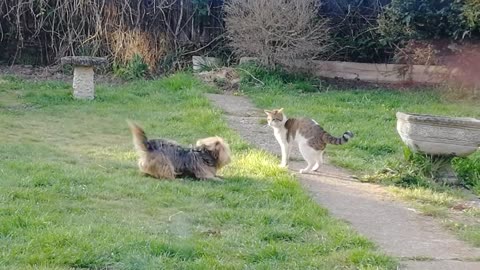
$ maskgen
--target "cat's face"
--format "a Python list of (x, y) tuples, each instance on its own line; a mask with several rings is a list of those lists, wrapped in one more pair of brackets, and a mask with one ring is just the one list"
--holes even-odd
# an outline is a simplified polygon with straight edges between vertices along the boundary
[(282, 127), (280, 126), (284, 125), (284, 121), (285, 117), (283, 113), (283, 108), (279, 109), (270, 111), (268, 110), (263, 111), (267, 114), (267, 121), (269, 126), (274, 127)]

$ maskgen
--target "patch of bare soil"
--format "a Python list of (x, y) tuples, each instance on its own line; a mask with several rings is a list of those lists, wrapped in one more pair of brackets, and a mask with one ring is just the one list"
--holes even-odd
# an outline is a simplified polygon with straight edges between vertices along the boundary
[(197, 74), (200, 79), (206, 83), (214, 87), (217, 87), (221, 89), (225, 92), (234, 92), (238, 91), (240, 84), (240, 76), (237, 70), (233, 68), (229, 67), (221, 67), (223, 68), (218, 68), (208, 71), (204, 71)]

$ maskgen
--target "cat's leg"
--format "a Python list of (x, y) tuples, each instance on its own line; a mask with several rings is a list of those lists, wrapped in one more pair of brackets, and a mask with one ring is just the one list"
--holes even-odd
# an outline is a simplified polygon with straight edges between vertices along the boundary
[(306, 143), (303, 143), (299, 144), (299, 149), (302, 155), (307, 163), (307, 167), (304, 168), (299, 171), (301, 174), (311, 172), (317, 161), (317, 155), (318, 155), (317, 151), (312, 148), (307, 144)]
[(290, 157), (291, 142), (289, 143), (286, 137), (286, 134), (283, 134), (279, 131), (274, 131), (275, 139), (277, 139), (278, 144), (280, 144), (280, 149), (282, 152), (282, 162), (280, 163), (280, 167), (287, 167), (288, 165), (289, 155)]
[(288, 166), (289, 154), (290, 147), (291, 147), (289, 143), (285, 140), (280, 143), (281, 149), (281, 153), (282, 157), (281, 158), (281, 162), (280, 167), (286, 167)]
[(276, 139), (280, 146), (281, 150), (281, 160), (280, 167), (287, 167), (288, 163), (288, 144), (289, 144), (284, 135), (279, 131), (275, 130), (274, 133), (274, 135)]
[(323, 164), (324, 164), (323, 153), (324, 155), (324, 150), (320, 150), (319, 152), (318, 150), (318, 157), (315, 164), (312, 169), (313, 171), (317, 171), (322, 163)]
[(290, 155), (293, 144), (294, 143), (288, 143), (287, 141), (286, 156), (286, 161), (288, 166), (288, 164), (290, 159)]
[(274, 134), (276, 139), (280, 146), (281, 150), (281, 160), (280, 167), (287, 167), (288, 165), (289, 148), (290, 149), (289, 143), (285, 137), (279, 132), (275, 132)]

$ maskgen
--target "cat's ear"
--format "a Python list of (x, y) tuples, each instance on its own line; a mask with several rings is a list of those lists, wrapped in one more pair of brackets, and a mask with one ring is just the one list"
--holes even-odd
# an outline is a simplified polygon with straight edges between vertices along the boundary
[(277, 110), (277, 112), (283, 112), (283, 108), (279, 108), (281, 109)]
[(263, 111), (268, 115), (271, 115), (272, 113), (272, 111), (266, 110)]

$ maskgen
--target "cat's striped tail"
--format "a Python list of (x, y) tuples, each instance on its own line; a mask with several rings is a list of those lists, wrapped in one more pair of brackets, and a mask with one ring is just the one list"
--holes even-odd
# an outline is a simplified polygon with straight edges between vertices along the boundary
[(330, 144), (337, 145), (339, 145), (347, 143), (349, 140), (350, 139), (354, 137), (354, 136), (353, 132), (349, 131), (347, 131), (340, 137), (338, 137), (338, 138), (331, 135), (326, 132), (324, 134), (324, 141)]

